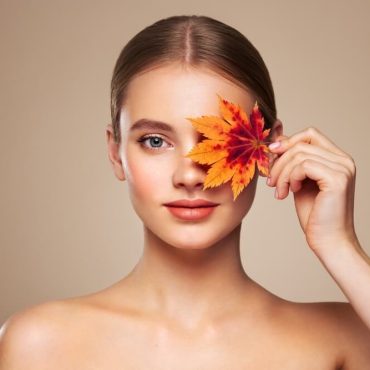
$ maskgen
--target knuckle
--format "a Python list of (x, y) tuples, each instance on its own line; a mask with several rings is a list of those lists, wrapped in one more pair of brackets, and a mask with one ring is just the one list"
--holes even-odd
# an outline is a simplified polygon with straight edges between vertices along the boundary
[(355, 162), (353, 158), (350, 154), (346, 153), (344, 153), (343, 155), (342, 153), (343, 163), (348, 170), (350, 174), (350, 175), (354, 176), (356, 173), (356, 166)]
[(344, 170), (343, 174), (344, 172), (345, 181), (347, 181), (352, 177), (352, 173), (351, 170), (346, 167), (345, 166)]
[(351, 174), (354, 175), (356, 172), (356, 165), (354, 159), (349, 155), (347, 155), (346, 160), (349, 169)]
[(307, 129), (307, 133), (311, 136), (316, 135), (318, 131), (316, 127), (314, 126), (309, 126)]

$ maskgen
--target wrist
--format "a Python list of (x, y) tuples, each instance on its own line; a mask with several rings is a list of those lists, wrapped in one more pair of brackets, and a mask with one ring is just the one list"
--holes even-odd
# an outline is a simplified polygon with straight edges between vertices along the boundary
[(351, 232), (336, 233), (326, 237), (314, 240), (314, 241), (306, 239), (311, 248), (315, 253), (320, 255), (327, 253), (329, 254), (336, 253), (339, 249), (346, 248), (358, 250), (362, 248), (361, 247), (356, 234), (354, 230)]
[(325, 265), (329, 266), (333, 266), (339, 264), (344, 265), (351, 259), (360, 257), (364, 260), (370, 265), (370, 258), (365, 252), (362, 248), (355, 234), (354, 237), (348, 238), (344, 238), (334, 241), (330, 241), (330, 246), (328, 245), (324, 248), (319, 248), (314, 250), (314, 252)]

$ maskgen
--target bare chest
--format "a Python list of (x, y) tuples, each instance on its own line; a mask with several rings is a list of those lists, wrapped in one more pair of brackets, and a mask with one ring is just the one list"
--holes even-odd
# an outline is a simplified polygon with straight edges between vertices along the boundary
[(124, 331), (120, 330), (91, 331), (82, 337), (69, 348), (64, 366), (67, 368), (116, 370), (121, 369), (134, 370), (201, 370), (205, 369), (220, 370), (276, 370), (333, 370), (340, 369), (337, 365), (338, 354), (335, 349), (322, 342), (319, 337), (313, 338), (310, 334), (287, 332), (280, 332), (274, 328), (270, 330), (249, 330), (245, 327), (235, 327), (231, 330), (219, 332), (215, 328), (211, 328), (201, 334), (192, 332), (175, 333), (163, 328), (145, 328), (140, 325), (136, 328), (126, 327)]

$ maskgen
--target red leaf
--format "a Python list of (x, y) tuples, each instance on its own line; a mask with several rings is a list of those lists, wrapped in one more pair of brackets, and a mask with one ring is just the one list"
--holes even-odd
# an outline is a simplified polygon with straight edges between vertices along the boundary
[(230, 180), (234, 197), (234, 201), (243, 189), (249, 184), (255, 173), (255, 165), (257, 164), (259, 170), (262, 174), (267, 175), (269, 170), (268, 147), (264, 142), (270, 131), (270, 129), (263, 130), (264, 126), (264, 119), (259, 109), (257, 102), (255, 104), (249, 118), (245, 111), (242, 110), (240, 106), (228, 101), (217, 94), (219, 102), (221, 117), (215, 116), (203, 116), (195, 118), (187, 118), (198, 132), (202, 133), (207, 138), (192, 148), (185, 156), (192, 158), (195, 162), (212, 165), (208, 170), (203, 189), (218, 186)]

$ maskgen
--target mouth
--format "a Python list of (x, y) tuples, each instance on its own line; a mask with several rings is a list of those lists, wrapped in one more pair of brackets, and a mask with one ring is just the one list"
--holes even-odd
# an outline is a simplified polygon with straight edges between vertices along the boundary
[(196, 200), (188, 199), (181, 199), (175, 201), (164, 204), (164, 205), (169, 207), (186, 208), (205, 208), (214, 207), (218, 205), (219, 205), (219, 203), (215, 203), (204, 199), (194, 199)]
[(194, 221), (203, 219), (209, 216), (215, 209), (219, 204), (219, 203), (212, 202), (205, 199), (181, 199), (171, 202), (164, 204), (171, 214), (177, 218), (182, 220), (189, 221)]

